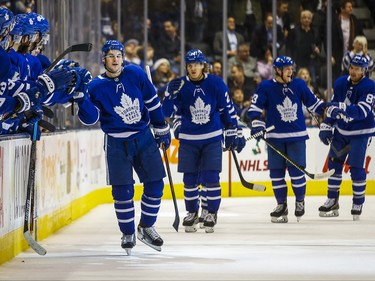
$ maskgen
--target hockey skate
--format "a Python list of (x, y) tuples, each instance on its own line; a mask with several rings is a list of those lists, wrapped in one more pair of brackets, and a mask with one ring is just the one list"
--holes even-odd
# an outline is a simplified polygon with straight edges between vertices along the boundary
[(214, 226), (216, 225), (217, 221), (217, 214), (215, 213), (208, 213), (205, 218), (204, 223), (205, 232), (208, 233), (213, 233), (214, 231)]
[(362, 206), (364, 205), (360, 205), (354, 204), (352, 206), (351, 213), (353, 216), (353, 220), (356, 221), (360, 220), (360, 216), (362, 212)]
[(319, 208), (319, 216), (322, 217), (335, 217), (339, 216), (339, 212), (338, 211), (339, 207), (338, 198), (327, 198), (326, 202), (321, 206)]
[(126, 252), (129, 257), (131, 255), (131, 251), (132, 249), (136, 244), (135, 234), (127, 235), (123, 234), (121, 241), (121, 246)]
[(285, 202), (281, 204), (278, 204), (274, 210), (270, 214), (272, 223), (287, 223), (288, 221), (288, 216), (287, 218), (288, 212), (288, 210), (287, 203)]
[(204, 221), (208, 213), (208, 210), (206, 209), (202, 209), (201, 214), (199, 218), (199, 225), (202, 230), (204, 227)]
[(301, 218), (305, 213), (305, 201), (303, 200), (301, 201), (296, 201), (295, 206), (295, 215), (297, 219), (297, 222), (299, 222)]
[(153, 226), (149, 227), (145, 227), (140, 225), (138, 225), (137, 232), (137, 237), (140, 241), (154, 249), (158, 251), (161, 251), (161, 246), (163, 245), (163, 241), (159, 234), (156, 231)]
[(185, 228), (185, 232), (196, 232), (199, 221), (198, 215), (198, 211), (192, 213), (188, 213), (186, 217), (185, 217), (183, 221), (183, 225)]

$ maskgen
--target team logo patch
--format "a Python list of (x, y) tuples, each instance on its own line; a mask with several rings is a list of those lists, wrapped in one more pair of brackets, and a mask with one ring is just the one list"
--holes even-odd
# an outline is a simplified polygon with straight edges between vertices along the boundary
[(190, 106), (190, 110), (192, 117), (192, 123), (199, 124), (205, 124), (209, 122), (210, 121), (210, 117), (211, 105), (205, 105), (204, 101), (199, 97), (195, 100), (194, 106)]
[(289, 97), (286, 97), (284, 100), (282, 105), (277, 105), (277, 109), (279, 112), (281, 116), (281, 120), (285, 122), (289, 122), (290, 123), (296, 120), (297, 120), (297, 103), (293, 104)]
[(114, 107), (114, 111), (120, 116), (125, 124), (134, 124), (140, 121), (142, 116), (140, 109), (140, 104), (138, 98), (136, 98), (133, 102), (132, 100), (129, 96), (123, 93), (121, 97), (121, 106), (118, 106)]

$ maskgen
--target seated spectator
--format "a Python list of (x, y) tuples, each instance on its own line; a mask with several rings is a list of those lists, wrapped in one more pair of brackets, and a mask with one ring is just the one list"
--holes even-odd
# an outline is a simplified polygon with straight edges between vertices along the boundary
[(240, 65), (243, 67), (245, 76), (253, 79), (255, 78), (257, 74), (256, 63), (257, 59), (251, 56), (250, 51), (250, 44), (245, 42), (238, 45), (237, 52), (235, 56), (231, 57), (228, 61), (228, 68), (230, 69), (232, 65)]
[(370, 54), (368, 52), (368, 47), (367, 40), (365, 36), (357, 36), (354, 38), (353, 45), (353, 49), (345, 53), (342, 62), (342, 74), (344, 75), (348, 75), (349, 73), (349, 68), (351, 59), (356, 55), (361, 55), (365, 56), (368, 60), (369, 61), (369, 65), (367, 71), (366, 76), (370, 78), (371, 74), (375, 67), (374, 61)]
[(244, 93), (242, 89), (240, 88), (232, 88), (230, 92), (234, 107), (236, 111), (237, 116), (240, 117), (241, 117), (243, 110), (247, 109), (247, 108), (250, 104), (250, 100), (244, 100)]
[(145, 69), (146, 64), (147, 65), (150, 67), (152, 67), (154, 63), (154, 48), (150, 45), (148, 45), (146, 55), (147, 57), (145, 61), (144, 56), (144, 47), (142, 46), (137, 49), (137, 55), (140, 59), (141, 61), (140, 66), (143, 68), (141, 69)]
[(216, 60), (212, 63), (211, 68), (211, 74), (221, 77), (222, 77), (222, 64), (220, 60)]
[(173, 79), (176, 78), (176, 74), (170, 70), (170, 64), (168, 60), (164, 58), (161, 58), (154, 63), (152, 70), (152, 80), (157, 91), (157, 93), (161, 101), (163, 100), (165, 91), (168, 83), (169, 82)]
[(230, 70), (231, 75), (230, 76), (227, 83), (229, 89), (236, 88), (241, 88), (244, 94), (244, 100), (249, 102), (254, 92), (257, 85), (254, 79), (246, 77), (244, 74), (243, 66), (239, 65), (233, 65)]
[(267, 80), (272, 79), (273, 75), (273, 60), (271, 47), (265, 47), (263, 50), (263, 55), (257, 59), (257, 72), (258, 72), (261, 79), (262, 80)]
[(135, 64), (140, 66), (141, 62), (141, 61), (137, 54), (137, 50), (139, 45), (139, 41), (135, 39), (129, 39), (129, 40), (125, 42), (124, 48), (125, 58), (125, 62), (129, 63), (130, 64)]

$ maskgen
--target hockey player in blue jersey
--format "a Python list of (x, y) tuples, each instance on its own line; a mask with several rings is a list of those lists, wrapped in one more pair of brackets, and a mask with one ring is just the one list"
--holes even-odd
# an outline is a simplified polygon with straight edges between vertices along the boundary
[(221, 201), (221, 189), (219, 175), (222, 169), (222, 150), (223, 128), (224, 127), (225, 149), (235, 149), (239, 152), (244, 148), (245, 142), (243, 137), (237, 137), (241, 132), (237, 130), (238, 125), (234, 108), (229, 96), (227, 87), (220, 77), (209, 74), (208, 64), (206, 59), (201, 51), (193, 49), (187, 52), (185, 58), (187, 75), (173, 80), (168, 85), (163, 102), (163, 110), (166, 117), (174, 118), (174, 133), (180, 144), (178, 154), (178, 171), (183, 173), (185, 206), (188, 213), (182, 222), (186, 232), (197, 232), (199, 205), (199, 186), (200, 182), (206, 191), (208, 213), (205, 217), (203, 224), (207, 233), (214, 232), (214, 227), (217, 221), (217, 215)]
[[(261, 82), (253, 96), (251, 105), (248, 112), (252, 127), (251, 132), (252, 135), (263, 131), (267, 127), (274, 125), (275, 129), (267, 133), (267, 138), (276, 148), (302, 167), (306, 167), (306, 144), (305, 142), (308, 138), (303, 111), (303, 104), (307, 107), (309, 111), (322, 115), (326, 105), (314, 95), (303, 80), (298, 78), (293, 78), (294, 68), (294, 61), (289, 57), (283, 56), (279, 56), (274, 59), (273, 65), (275, 72), (275, 78), (271, 80), (265, 80)], [(272, 223), (288, 223), (287, 186), (285, 179), (286, 171), (287, 168), (291, 181), (292, 188), (296, 198), (295, 205), (295, 215), (298, 221), (305, 212), (305, 204), (306, 182), (305, 175), (299, 170), (288, 162), (273, 150), (268, 147), (268, 165), (274, 193), (277, 203), (277, 207), (270, 214)], [(263, 111), (265, 111), (265, 121), (261, 119)]]
[[(123, 234), (121, 245), (129, 254), (136, 243), (134, 222), (135, 218), (133, 197), (134, 192), (133, 168), (137, 174), (144, 187), (141, 203), (141, 213), (140, 220), (137, 230), (137, 238), (154, 249), (160, 251), (163, 244), (163, 240), (154, 228), (161, 202), (164, 186), (163, 179), (166, 175), (158, 146), (164, 145), (168, 149), (171, 139), (169, 126), (165, 121), (160, 102), (154, 87), (143, 70), (135, 65), (122, 66), (124, 59), (124, 46), (119, 42), (112, 39), (104, 43), (102, 50), (105, 72), (92, 80), (88, 85), (88, 92), (85, 91), (85, 82), (81, 86), (75, 100), (79, 107), (78, 116), (84, 124), (91, 125), (99, 121), (105, 134), (105, 146), (108, 177), (108, 182), (112, 187), (112, 192), (115, 210), (120, 230)], [(150, 128), (150, 123), (153, 127), (154, 136)]]
[(345, 159), (350, 168), (350, 173), (352, 181), (353, 201), (351, 212), (354, 220), (359, 220), (365, 199), (366, 179), (366, 173), (364, 167), (364, 163), (367, 149), (370, 139), (375, 133), (374, 109), (375, 99), (375, 83), (365, 75), (368, 65), (368, 61), (365, 56), (357, 55), (350, 61), (349, 71), (349, 75), (342, 76), (337, 79), (334, 84), (334, 95), (331, 102), (328, 105), (326, 113), (327, 117), (321, 125), (319, 137), (324, 144), (330, 145), (328, 165), (329, 169), (335, 169), (335, 173), (328, 179), (328, 197), (326, 201), (319, 209), (319, 213), (321, 217), (335, 217), (339, 215), (339, 193), (342, 180), (342, 172)]

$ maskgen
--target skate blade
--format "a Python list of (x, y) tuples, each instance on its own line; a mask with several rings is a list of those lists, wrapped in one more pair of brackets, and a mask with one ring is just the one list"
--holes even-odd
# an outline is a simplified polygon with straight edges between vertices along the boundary
[(126, 252), (127, 256), (131, 256), (131, 252), (132, 248), (124, 248)]
[(189, 233), (196, 232), (197, 232), (197, 225), (192, 225), (194, 226), (184, 226), (185, 228), (185, 232)]
[(335, 211), (324, 212), (320, 212), (319, 215), (321, 217), (338, 217), (339, 215), (339, 214), (338, 210), (333, 210)]
[(214, 227), (203, 227), (205, 228), (205, 232), (208, 233), (213, 233), (214, 231)]
[(359, 221), (360, 219), (360, 215), (353, 215), (353, 221)]
[(142, 237), (138, 236), (137, 235), (138, 240), (139, 240), (143, 243), (159, 252), (161, 251), (161, 246), (157, 246), (150, 243)]
[(297, 217), (297, 222), (300, 222), (301, 218), (301, 216), (297, 216), (296, 219)]
[(200, 229), (204, 229), (205, 227), (204, 226), (204, 222), (200, 222), (202, 223), (199, 223), (199, 227)]
[(274, 223), (287, 223), (288, 221), (288, 220), (287, 216), (283, 216), (279, 217), (271, 217), (271, 222)]

